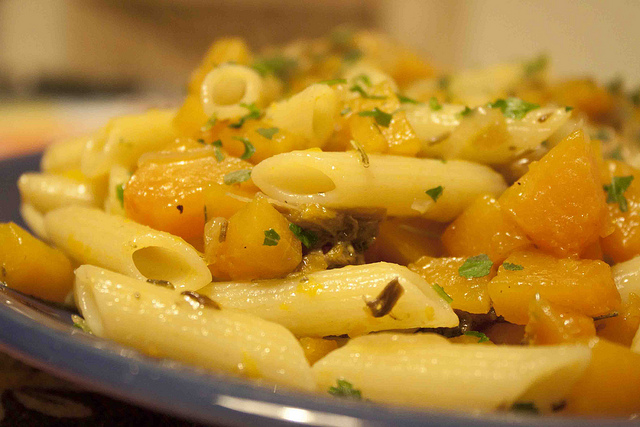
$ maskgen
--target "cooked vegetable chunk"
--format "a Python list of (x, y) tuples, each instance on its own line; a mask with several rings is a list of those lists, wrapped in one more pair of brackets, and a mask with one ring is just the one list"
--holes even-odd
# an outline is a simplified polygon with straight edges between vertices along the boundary
[(576, 342), (585, 342), (594, 337), (596, 333), (594, 322), (592, 318), (578, 312), (564, 308), (546, 301), (541, 298), (536, 298), (531, 304), (529, 312), (529, 321), (526, 327), (526, 333), (529, 343), (535, 345), (541, 345), (562, 344)]

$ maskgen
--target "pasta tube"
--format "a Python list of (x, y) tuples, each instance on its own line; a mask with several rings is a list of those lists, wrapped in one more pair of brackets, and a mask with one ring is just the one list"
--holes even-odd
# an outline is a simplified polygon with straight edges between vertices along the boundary
[(48, 239), (44, 223), (44, 214), (28, 203), (22, 203), (20, 207), (20, 212), (21, 216), (25, 223), (32, 232), (35, 235), (42, 240), (48, 241)]
[(482, 410), (507, 409), (515, 402), (531, 402), (544, 411), (548, 411), (552, 405), (561, 402), (588, 365), (592, 354), (587, 346), (544, 346), (536, 347), (452, 344), (443, 337), (431, 334), (395, 335), (388, 332), (353, 339), (345, 346), (332, 352), (315, 364), (312, 368), (320, 390), (328, 390), (339, 378), (347, 381), (361, 391), (363, 398), (375, 401), (416, 406), (467, 410), (471, 408)]
[(212, 116), (223, 120), (237, 118), (245, 115), (250, 111), (241, 104), (247, 105), (261, 102), (263, 87), (263, 80), (258, 72), (247, 66), (232, 64), (223, 64), (210, 71), (203, 80), (200, 91), (200, 98), (204, 112), (208, 116)]
[[(199, 291), (226, 307), (240, 310), (283, 325), (297, 336), (361, 335), (373, 331), (427, 327), (453, 327), (458, 325), (458, 318), (450, 307), (423, 278), (402, 266), (386, 263), (376, 263), (315, 272), (304, 276), (296, 275), (284, 279), (234, 283), (212, 283)], [(378, 303), (380, 307), (371, 306)]]
[(91, 136), (84, 136), (78, 138), (56, 142), (47, 147), (42, 157), (40, 166), (43, 172), (58, 173), (73, 169), (79, 169), (84, 148)]
[(89, 183), (80, 181), (60, 175), (45, 173), (24, 173), (20, 178), (18, 182), (18, 186), (23, 203), (27, 203), (40, 212), (45, 213), (54, 209), (66, 206), (83, 206), (90, 207), (97, 206), (101, 203), (101, 199), (96, 193), (93, 186)]
[(89, 327), (94, 334), (135, 348), (153, 356), (171, 358), (208, 369), (216, 369), (306, 390), (314, 389), (315, 385), (310, 368), (300, 345), (293, 335), (283, 327), (251, 315), (218, 308), (212, 300), (205, 301), (197, 294), (179, 295), (170, 290), (90, 265), (84, 265), (76, 269), (75, 296), (79, 307)]
[[(263, 161), (254, 167), (252, 174), (253, 182), (271, 198), (291, 204), (318, 203), (331, 208), (385, 208), (390, 216), (419, 216), (438, 221), (451, 221), (478, 196), (484, 194), (499, 195), (506, 187), (504, 180), (498, 173), (485, 166), (465, 161), (449, 161), (445, 163), (438, 160), (413, 158), (387, 155), (368, 155), (370, 167), (364, 168), (356, 152), (335, 152), (298, 151), (276, 155)], [(444, 190), (436, 197), (431, 197), (425, 192), (442, 186)]]
[(91, 264), (106, 268), (141, 280), (152, 279), (169, 281), (176, 289), (189, 290), (198, 289), (211, 281), (211, 274), (198, 252), (181, 239), (168, 233), (155, 230), (122, 217), (108, 214), (100, 210), (78, 207), (68, 207), (49, 212), (45, 217), (45, 227), (49, 240), (81, 264)]
[(123, 166), (116, 165), (111, 168), (109, 174), (107, 195), (104, 204), (104, 209), (108, 214), (125, 216), (124, 203), (124, 194), (123, 196), (124, 189), (131, 176), (131, 172)]
[(397, 92), (398, 88), (396, 83), (393, 78), (376, 67), (360, 62), (358, 62), (343, 73), (344, 78), (351, 84), (361, 84), (375, 86), (383, 82), (388, 82), (392, 91)]
[(634, 293), (638, 296), (640, 296), (640, 255), (630, 260), (616, 264), (611, 269), (612, 275), (617, 289), (620, 295), (623, 304), (629, 302), (629, 294)]

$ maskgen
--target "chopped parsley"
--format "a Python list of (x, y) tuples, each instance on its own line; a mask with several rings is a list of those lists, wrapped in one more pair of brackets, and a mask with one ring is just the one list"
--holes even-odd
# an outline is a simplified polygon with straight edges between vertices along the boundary
[(386, 113), (381, 110), (377, 107), (375, 107), (374, 110), (368, 111), (362, 111), (358, 113), (359, 116), (366, 117), (373, 117), (378, 125), (385, 127), (389, 126), (392, 119), (392, 114)]
[(366, 92), (360, 85), (356, 84), (349, 89), (351, 92), (355, 92), (359, 93), (361, 97), (366, 99), (383, 100), (387, 98), (385, 96), (377, 95), (371, 95)]
[(395, 95), (397, 96), (400, 103), (417, 104), (419, 104), (421, 103), (416, 100), (402, 95), (398, 93)]
[(463, 334), (466, 336), (470, 336), (477, 337), (478, 339), (478, 343), (481, 343), (490, 341), (489, 337), (488, 337), (483, 333), (475, 331), (467, 331)]
[(270, 74), (284, 80), (289, 78), (298, 65), (297, 61), (295, 59), (283, 56), (274, 56), (272, 57), (262, 58), (253, 63), (252, 68), (262, 75), (263, 77)]
[(463, 110), (457, 114), (461, 117), (464, 117), (472, 113), (472, 112), (475, 111), (467, 106), (465, 106), (464, 110)]
[(293, 223), (289, 223), (289, 228), (293, 233), (302, 243), (305, 247), (309, 249), (313, 247), (318, 241), (318, 236), (314, 232), (310, 230), (306, 230), (299, 226)]
[(628, 208), (628, 204), (626, 199), (623, 194), (628, 188), (631, 184), (635, 176), (631, 175), (629, 176), (617, 177), (613, 177), (611, 185), (604, 185), (603, 187), (607, 194), (607, 203), (617, 203), (619, 206), (621, 212), (627, 212)]
[(272, 128), (259, 128), (255, 131), (258, 133), (262, 136), (270, 140), (271, 140), (276, 133), (279, 132), (279, 128), (275, 127), (270, 127)]
[(237, 140), (243, 143), (244, 145), (245, 150), (241, 156), (240, 157), (241, 159), (246, 160), (250, 158), (255, 152), (255, 148), (251, 142), (246, 138), (244, 137), (235, 136), (231, 139)]
[(264, 231), (264, 238), (263, 245), (266, 246), (276, 246), (278, 243), (280, 239), (280, 235), (272, 228), (269, 229)]
[(447, 75), (444, 75), (439, 78), (437, 82), (438, 88), (442, 90), (448, 90), (450, 86), (451, 82), (451, 77)]
[(255, 105), (255, 103), (248, 104), (240, 103), (240, 106), (245, 108), (249, 110), (249, 113), (242, 117), (237, 122), (229, 124), (229, 127), (235, 128), (239, 128), (243, 126), (246, 121), (252, 119), (259, 119), (261, 116), (261, 111)]
[(370, 87), (372, 86), (372, 83), (368, 75), (364, 74), (360, 74), (353, 79), (355, 81), (360, 80), (366, 85)]
[(120, 203), (121, 208), (124, 208), (124, 183), (120, 183), (115, 186), (116, 197), (117, 199)]
[(525, 268), (521, 265), (511, 263), (507, 262), (504, 262), (502, 265), (505, 270), (512, 271), (520, 271), (524, 269)]
[(243, 169), (235, 171), (227, 173), (224, 177), (223, 181), (225, 185), (230, 185), (244, 182), (250, 179), (251, 175), (251, 169)]
[(442, 195), (444, 189), (442, 186), (439, 186), (435, 187), (425, 191), (426, 194), (435, 202), (436, 202), (438, 198)]
[(351, 146), (357, 151), (359, 155), (360, 161), (363, 167), (368, 168), (370, 164), (369, 158), (366, 152), (360, 143), (355, 140), (351, 139), (350, 142)]
[(220, 162), (224, 160), (224, 156), (222, 152), (221, 151), (222, 143), (219, 139), (211, 143), (214, 147), (214, 154), (216, 158), (217, 161)]
[(573, 110), (574, 108), (575, 107), (567, 106), (565, 108), (566, 113), (567, 112), (569, 112)]
[(430, 98), (429, 103), (431, 110), (436, 111), (440, 110), (442, 109), (442, 105), (441, 105), (438, 100), (435, 96)]
[(608, 157), (611, 159), (617, 160), (621, 161), (624, 160), (622, 152), (622, 148), (621, 146), (617, 146), (615, 149), (610, 152)]
[(462, 266), (459, 267), (458, 272), (461, 277), (470, 278), (478, 278), (486, 276), (490, 274), (493, 263), (489, 257), (485, 254), (479, 254), (481, 255), (474, 256), (467, 259)]
[(450, 297), (442, 287), (437, 284), (433, 284), (432, 287), (441, 298), (445, 300), (449, 305), (453, 302), (453, 298)]
[(202, 127), (201, 130), (203, 131), (207, 131), (211, 129), (216, 123), (217, 121), (217, 117), (214, 115), (212, 115), (208, 120)]
[(92, 332), (85, 320), (85, 319), (77, 315), (72, 315), (71, 318), (73, 322), (73, 326), (81, 330), (86, 333), (91, 334), (92, 334)]
[(539, 414), (540, 412), (533, 402), (515, 402), (511, 407), (511, 411), (534, 414)]
[(340, 112), (341, 116), (343, 116), (351, 112), (352, 111), (350, 107), (346, 107)]
[(332, 86), (330, 85), (342, 84), (346, 84), (347, 82), (347, 80), (343, 78), (338, 78), (340, 79), (333, 79), (321, 81), (320, 80), (319, 84), (326, 84)]
[(358, 60), (363, 56), (363, 52), (360, 50), (356, 48), (352, 49), (351, 49), (346, 52), (345, 53), (343, 57), (344, 61), (349, 62), (354, 62)]
[(347, 381), (340, 379), (338, 379), (336, 383), (338, 385), (335, 387), (333, 386), (329, 388), (328, 393), (334, 396), (339, 397), (356, 400), (362, 400), (362, 395), (360, 390), (354, 388), (352, 384)]
[(541, 55), (536, 58), (530, 61), (529, 61), (524, 64), (524, 72), (526, 77), (530, 77), (542, 71), (547, 67), (549, 60), (546, 55)]
[(538, 104), (530, 103), (514, 97), (510, 97), (506, 99), (499, 99), (488, 105), (492, 108), (496, 108), (500, 109), (505, 117), (509, 118), (518, 119), (518, 120), (524, 118), (527, 113), (540, 107)]

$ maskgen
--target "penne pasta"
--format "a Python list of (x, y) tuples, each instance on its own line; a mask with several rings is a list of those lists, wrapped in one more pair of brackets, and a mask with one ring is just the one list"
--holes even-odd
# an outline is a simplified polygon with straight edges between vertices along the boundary
[(34, 234), (39, 238), (45, 241), (49, 240), (48, 239), (44, 222), (44, 214), (38, 210), (32, 205), (28, 203), (22, 203), (20, 207), (20, 214), (23, 220), (32, 232)]
[(640, 296), (640, 255), (630, 260), (616, 264), (611, 269), (612, 275), (617, 289), (620, 295), (623, 304), (629, 302), (629, 294), (634, 293), (638, 296)]
[(517, 402), (527, 402), (544, 411), (550, 411), (552, 405), (560, 403), (589, 364), (591, 354), (588, 346), (552, 346), (536, 347), (453, 344), (443, 337), (431, 334), (396, 335), (387, 333), (354, 338), (345, 346), (332, 352), (316, 363), (312, 368), (320, 390), (327, 390), (339, 380), (347, 381), (360, 390), (364, 399), (380, 402), (425, 407), (448, 408), (462, 410), (490, 410), (509, 407)]
[(19, 178), (18, 185), (22, 202), (30, 205), (39, 212), (44, 213), (65, 206), (80, 206), (91, 207), (98, 206), (101, 202), (101, 198), (89, 181), (79, 181), (65, 176), (47, 173), (25, 173)]
[(55, 142), (46, 148), (41, 161), (40, 165), (42, 172), (59, 173), (74, 169), (79, 169), (83, 152), (88, 140), (90, 139), (90, 136), (83, 136), (74, 139)]
[(348, 83), (353, 84), (359, 84), (367, 86), (375, 86), (383, 82), (387, 82), (395, 93), (398, 91), (398, 86), (391, 76), (372, 65), (360, 62), (348, 68), (343, 74)]
[[(364, 168), (357, 153), (334, 153), (314, 151), (298, 151), (273, 156), (256, 165), (252, 172), (252, 180), (268, 197), (291, 204), (318, 203), (331, 208), (386, 208), (389, 216), (419, 216), (443, 222), (452, 220), (479, 195), (487, 194), (498, 195), (506, 188), (503, 178), (496, 172), (485, 166), (465, 161), (449, 161), (445, 163), (431, 159), (420, 159), (387, 155), (368, 155), (370, 167)], [(443, 191), (435, 200), (424, 192), (443, 186)]]
[(124, 189), (131, 176), (131, 172), (126, 168), (120, 165), (116, 165), (111, 168), (109, 174), (107, 195), (105, 199), (104, 206), (105, 213), (106, 212), (113, 215), (126, 216), (124, 208), (124, 194), (123, 196)]
[(176, 289), (189, 290), (198, 289), (211, 281), (211, 274), (198, 252), (180, 238), (165, 232), (160, 232), (122, 217), (108, 214), (100, 210), (78, 207), (66, 207), (49, 212), (45, 217), (45, 228), (49, 240), (81, 264), (90, 264), (102, 267), (143, 280), (149, 279), (170, 281)]
[(263, 80), (259, 73), (253, 69), (244, 65), (224, 64), (215, 68), (206, 75), (202, 83), (200, 91), (200, 97), (204, 113), (208, 116), (223, 120), (238, 118), (249, 113), (249, 110), (244, 106), (252, 104), (260, 104), (263, 94)]
[(88, 326), (94, 334), (135, 348), (151, 356), (171, 358), (207, 369), (215, 369), (300, 389), (311, 390), (315, 388), (314, 380), (300, 344), (291, 333), (281, 326), (251, 315), (218, 308), (211, 300), (201, 303), (203, 297), (193, 293), (189, 295), (179, 295), (171, 290), (90, 265), (83, 265), (76, 270), (75, 298)]
[[(358, 266), (350, 266), (303, 275), (295, 275), (282, 279), (235, 283), (212, 283), (198, 292), (215, 300), (223, 307), (243, 311), (283, 325), (298, 336), (320, 337), (334, 335), (360, 335), (375, 331), (395, 329), (453, 327), (458, 325), (458, 319), (448, 303), (441, 298), (431, 286), (418, 275), (401, 266), (387, 263), (376, 263)], [(384, 308), (384, 313), (369, 305), (376, 303), (390, 304)], [(393, 285), (400, 286), (392, 291)]]

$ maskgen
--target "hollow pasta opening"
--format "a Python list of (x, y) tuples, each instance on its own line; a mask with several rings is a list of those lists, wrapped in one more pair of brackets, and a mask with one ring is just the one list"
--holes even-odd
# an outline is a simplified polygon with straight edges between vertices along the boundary
[(295, 163), (291, 163), (279, 173), (270, 177), (271, 184), (280, 191), (286, 194), (307, 195), (311, 195), (330, 192), (337, 187), (331, 178), (323, 172), (315, 168)]
[(247, 82), (245, 78), (237, 75), (228, 74), (212, 82), (209, 93), (211, 94), (211, 101), (214, 105), (223, 106), (235, 105), (241, 103), (247, 91)]
[(173, 250), (157, 246), (149, 246), (135, 251), (132, 256), (134, 264), (139, 272), (148, 279), (165, 280), (175, 284), (183, 282), (191, 267), (183, 258), (179, 253)]

